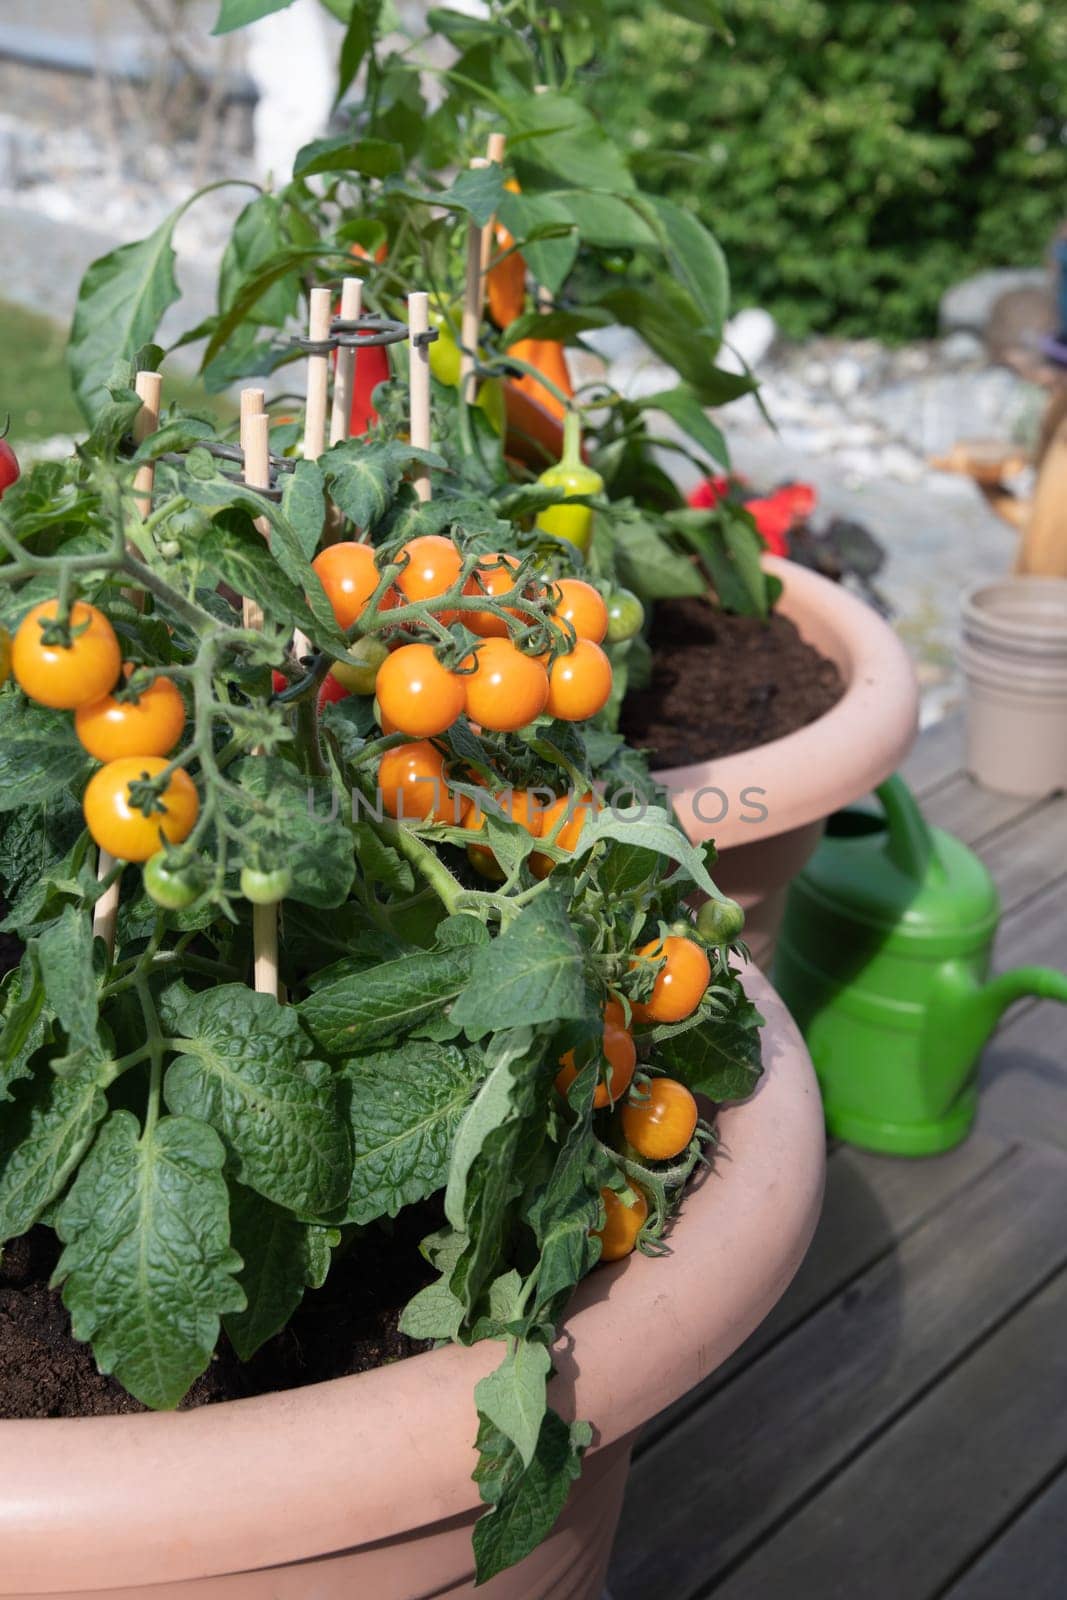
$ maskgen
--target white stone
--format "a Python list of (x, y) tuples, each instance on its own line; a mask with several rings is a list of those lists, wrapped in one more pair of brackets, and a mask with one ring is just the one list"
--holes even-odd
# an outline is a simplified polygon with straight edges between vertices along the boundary
[(941, 361), (952, 366), (960, 366), (984, 360), (986, 355), (984, 343), (976, 335), (966, 330), (960, 329), (950, 334), (940, 342), (939, 353)]
[(830, 387), (835, 396), (842, 401), (851, 399), (863, 385), (864, 377), (864, 369), (861, 363), (853, 357), (845, 355), (838, 358), (830, 369)]
[(724, 347), (718, 364), (731, 370), (742, 371), (744, 367), (755, 368), (768, 356), (777, 336), (777, 325), (769, 312), (760, 308), (746, 308), (727, 321), (723, 337)]
[(1006, 292), (1021, 289), (1047, 289), (1049, 280), (1047, 271), (1043, 267), (991, 269), (977, 274), (951, 287), (942, 297), (939, 309), (939, 322), (943, 332), (962, 329), (980, 333), (984, 331), (995, 303)]

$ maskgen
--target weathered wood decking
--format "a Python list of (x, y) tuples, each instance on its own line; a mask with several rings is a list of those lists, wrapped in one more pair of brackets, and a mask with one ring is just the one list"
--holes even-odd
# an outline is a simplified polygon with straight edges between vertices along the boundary
[[(617, 1600), (1010, 1600), (1063, 1600), (1067, 1595), (1067, 1011), (1032, 1001), (1012, 1011), (982, 1061), (983, 1095), (978, 1130), (958, 1151), (926, 1161), (895, 1161), (839, 1146), (830, 1156), (825, 1212), (809, 1257), (783, 1302), (724, 1369), (648, 1427), (639, 1444), (608, 1583)], [(930, 817), (976, 848), (996, 877), (1005, 908), (995, 956), (998, 970), (1029, 961), (1067, 967), (1067, 796), (1037, 803), (985, 794), (961, 770), (961, 727), (949, 722), (923, 737), (905, 771)]]

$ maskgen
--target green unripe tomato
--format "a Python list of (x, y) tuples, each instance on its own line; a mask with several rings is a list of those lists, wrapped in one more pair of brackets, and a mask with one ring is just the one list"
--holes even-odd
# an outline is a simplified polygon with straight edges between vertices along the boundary
[(161, 850), (146, 860), (142, 870), (143, 885), (150, 899), (162, 909), (179, 910), (188, 908), (200, 898), (204, 888), (203, 875), (195, 864), (168, 857), (165, 851)]
[(745, 915), (743, 908), (734, 900), (726, 898), (720, 900), (709, 899), (702, 904), (697, 914), (696, 921), (697, 932), (708, 944), (723, 945), (731, 943), (739, 937), (744, 927)]
[(478, 390), (475, 404), (483, 411), (495, 433), (503, 435), (506, 424), (506, 410), (503, 387), (499, 379), (487, 378), (481, 384)]
[(254, 905), (272, 905), (284, 899), (292, 884), (292, 874), (289, 868), (284, 866), (270, 870), (264, 870), (247, 865), (241, 868), (240, 887), (242, 895)]
[(640, 632), (645, 620), (645, 610), (639, 598), (629, 589), (621, 589), (611, 592), (607, 598), (608, 622), (606, 638), (609, 643), (620, 643), (630, 639)]
[(378, 670), (390, 653), (381, 639), (371, 636), (356, 639), (350, 646), (346, 660), (333, 662), (331, 669), (332, 674), (342, 686), (352, 694), (374, 694)]

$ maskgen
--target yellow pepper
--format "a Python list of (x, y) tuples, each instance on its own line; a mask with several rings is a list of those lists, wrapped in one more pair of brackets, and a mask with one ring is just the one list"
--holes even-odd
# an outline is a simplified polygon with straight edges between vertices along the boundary
[[(581, 436), (579, 415), (569, 410), (564, 421), (564, 441), (561, 461), (541, 474), (538, 482), (545, 487), (563, 490), (568, 497), (574, 495), (597, 495), (603, 492), (604, 482), (600, 474), (583, 462), (581, 454)], [(584, 553), (590, 544), (594, 512), (589, 506), (570, 504), (566, 500), (543, 509), (537, 516), (536, 526), (544, 532), (569, 541)]]

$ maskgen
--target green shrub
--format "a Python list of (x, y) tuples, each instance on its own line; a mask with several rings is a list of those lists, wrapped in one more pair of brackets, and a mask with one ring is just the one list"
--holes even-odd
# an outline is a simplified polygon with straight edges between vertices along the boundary
[(644, 185), (693, 200), (722, 243), (731, 263), (736, 304), (765, 304), (791, 335), (821, 329), (904, 338), (933, 332), (939, 296), (948, 285), (978, 268), (1039, 260), (1067, 204), (1067, 147), (1062, 132), (1067, 95), (1067, 12), (1035, 0), (924, 0), (917, 4), (861, 0), (723, 0), (720, 9), (734, 42), (665, 11), (635, 3), (616, 19), (593, 92), (600, 111), (640, 153)]

